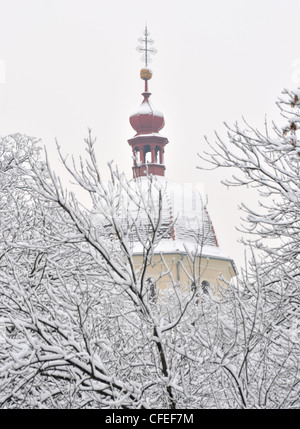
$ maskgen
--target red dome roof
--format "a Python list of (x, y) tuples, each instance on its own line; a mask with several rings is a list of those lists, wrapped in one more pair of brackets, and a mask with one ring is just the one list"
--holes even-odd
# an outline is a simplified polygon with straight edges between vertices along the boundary
[(142, 95), (145, 97), (138, 111), (130, 116), (130, 123), (133, 128), (137, 133), (137, 135), (142, 134), (146, 134), (157, 133), (164, 127), (165, 123), (164, 118), (161, 112), (153, 108), (149, 100), (151, 93), (145, 91)]

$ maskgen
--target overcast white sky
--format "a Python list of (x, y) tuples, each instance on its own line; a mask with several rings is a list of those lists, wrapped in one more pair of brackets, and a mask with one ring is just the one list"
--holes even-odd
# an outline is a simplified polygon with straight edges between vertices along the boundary
[(51, 156), (54, 166), (60, 171), (55, 150), (55, 138), (59, 139), (64, 152), (78, 155), (84, 151), (83, 141), (89, 126), (98, 138), (97, 153), (102, 168), (111, 159), (131, 177), (131, 152), (126, 140), (134, 135), (128, 120), (130, 114), (137, 109), (142, 100), (143, 82), (139, 79), (140, 55), (135, 51), (146, 21), (158, 51), (151, 65), (154, 75), (150, 83), (153, 105), (164, 113), (166, 125), (162, 133), (170, 139), (166, 151), (167, 177), (182, 182), (204, 182), (209, 201), (209, 210), (220, 243), (240, 265), (242, 249), (236, 242), (240, 234), (234, 230), (240, 219), (236, 204), (245, 196), (241, 193), (228, 191), (220, 184), (221, 172), (210, 173), (196, 170), (197, 154), (205, 149), (204, 134), (213, 139), (214, 130), (224, 132), (223, 122), (233, 123), (244, 115), (252, 125), (262, 127), (265, 115), (281, 122), (275, 101), (285, 87), (294, 88), (300, 76), (299, 20), (300, 16), (300, 0), (151, 0), (0, 0), (0, 135), (18, 132), (41, 137)]

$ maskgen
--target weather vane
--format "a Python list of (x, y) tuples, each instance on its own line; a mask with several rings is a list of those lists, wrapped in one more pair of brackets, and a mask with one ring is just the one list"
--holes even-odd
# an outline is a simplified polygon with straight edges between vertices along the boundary
[(157, 53), (157, 51), (154, 47), (150, 46), (153, 45), (154, 41), (153, 39), (149, 37), (150, 35), (146, 24), (145, 29), (143, 33), (143, 37), (139, 38), (138, 40), (140, 44), (140, 45), (137, 46), (136, 50), (141, 53), (143, 53), (142, 59), (145, 63), (146, 68), (151, 61), (151, 59), (150, 55), (153, 55)]

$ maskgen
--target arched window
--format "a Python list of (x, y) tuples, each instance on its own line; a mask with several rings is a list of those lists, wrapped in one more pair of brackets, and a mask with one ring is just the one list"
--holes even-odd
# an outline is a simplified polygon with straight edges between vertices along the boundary
[(156, 146), (155, 149), (155, 163), (161, 163), (161, 159), (160, 150), (161, 150), (159, 146)]
[(143, 149), (144, 153), (144, 163), (151, 163), (151, 149), (149, 145), (145, 145)]

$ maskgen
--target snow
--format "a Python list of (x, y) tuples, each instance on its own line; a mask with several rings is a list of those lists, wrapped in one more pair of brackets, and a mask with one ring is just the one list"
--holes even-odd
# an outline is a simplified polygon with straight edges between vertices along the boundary
[(163, 115), (159, 110), (155, 109), (149, 99), (145, 99), (140, 106), (138, 110), (130, 115), (130, 116), (141, 115), (152, 115), (156, 116), (163, 117)]
[(0, 317), (0, 344), (3, 343), (5, 343), (6, 339), (6, 328), (5, 324), (4, 319), (1, 319)]
[[(143, 132), (142, 136), (143, 134), (143, 137), (154, 137), (152, 136), (164, 138), (167, 138), (163, 136), (159, 133), (150, 133), (144, 134)], [(129, 140), (133, 141), (132, 140), (140, 138), (141, 134), (138, 135), (136, 136)]]
[[(1, 312), (0, 325), (6, 324), (5, 344), (0, 345), (0, 408), (98, 408), (162, 408), (191, 409), (218, 408), (299, 408), (299, 262), (298, 258), (299, 240), (299, 200), (293, 199), (299, 186), (299, 169), (282, 182), (284, 193), (281, 205), (272, 206), (265, 219), (253, 211), (248, 211), (252, 224), (257, 220), (266, 230), (271, 224), (271, 231), (292, 238), (290, 246), (270, 249), (271, 262), (251, 268), (241, 277), (239, 285), (233, 283), (220, 294), (198, 290), (193, 283), (184, 291), (176, 281), (164, 293), (165, 299), (150, 300), (146, 281), (135, 268), (128, 248), (130, 227), (136, 252), (139, 238), (149, 243), (153, 237), (147, 231), (150, 221), (169, 231), (175, 218), (174, 233), (158, 241), (156, 252), (191, 252), (195, 247), (195, 225), (206, 232), (202, 254), (208, 258), (223, 257), (216, 241), (205, 205), (201, 186), (173, 182), (163, 177), (143, 177), (128, 183), (124, 175), (115, 174), (112, 181), (104, 186), (94, 162), (92, 142), (88, 141), (92, 164), (78, 176), (77, 182), (95, 195), (95, 210), (98, 203), (100, 229), (91, 227), (91, 217), (64, 193), (48, 166), (48, 175), (42, 176), (37, 162), (31, 164), (26, 177), (36, 174), (39, 186), (34, 182), (28, 198), (24, 198), (24, 171), (17, 167), (0, 174), (1, 220), (1, 259), (0, 274)], [(280, 165), (280, 174), (267, 175), (276, 183), (283, 173)], [(118, 226), (107, 240), (111, 221)], [(285, 224), (277, 214), (292, 214)], [(146, 270), (149, 260), (146, 256), (142, 268)], [(251, 145), (249, 159), (253, 162), (253, 149)]]
[[(162, 191), (162, 214), (161, 229), (167, 230), (174, 222), (173, 235), (169, 234), (158, 242), (155, 248), (155, 253), (174, 253), (201, 252), (202, 256), (222, 259), (231, 259), (218, 246), (209, 216), (206, 208), (203, 203), (204, 195), (203, 184), (196, 184), (175, 182), (161, 176), (153, 176), (152, 179), (151, 197), (158, 206), (158, 192)], [(146, 197), (150, 192), (150, 183), (148, 177), (140, 177), (130, 182), (137, 191)], [(139, 239), (135, 238), (133, 245), (133, 252), (140, 255), (143, 251), (143, 246)], [(128, 206), (133, 216), (136, 211), (134, 205), (129, 202)], [(142, 212), (139, 216), (142, 222), (147, 222), (146, 216)]]

